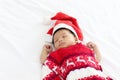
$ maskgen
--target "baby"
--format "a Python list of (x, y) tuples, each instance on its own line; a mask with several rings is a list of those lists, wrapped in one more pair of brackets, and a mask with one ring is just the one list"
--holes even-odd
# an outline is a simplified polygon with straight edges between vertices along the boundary
[(53, 19), (57, 20), (53, 28), (51, 28), (47, 33), (52, 35), (52, 41), (54, 48), (54, 52), (52, 46), (53, 45), (45, 44), (41, 53), (41, 63), (43, 64), (42, 69), (42, 80), (113, 80), (108, 76), (107, 76), (102, 72), (102, 68), (99, 64), (98, 62), (100, 61), (100, 52), (97, 46), (93, 42), (89, 42), (85, 45), (86, 44), (82, 44), (83, 36), (81, 30), (77, 24), (76, 21), (76, 19), (67, 15), (63, 13), (59, 12), (51, 19), (55, 20)]

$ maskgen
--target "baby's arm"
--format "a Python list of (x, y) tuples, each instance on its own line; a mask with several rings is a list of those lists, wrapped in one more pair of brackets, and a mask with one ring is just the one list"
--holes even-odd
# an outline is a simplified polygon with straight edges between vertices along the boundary
[(49, 44), (45, 44), (47, 45), (44, 45), (42, 50), (40, 58), (42, 64), (43, 63), (44, 63), (48, 55), (52, 50), (52, 46)]
[(100, 62), (101, 58), (100, 52), (97, 46), (97, 45), (92, 42), (88, 42), (87, 45), (88, 47), (94, 51), (96, 55), (95, 56), (98, 62)]

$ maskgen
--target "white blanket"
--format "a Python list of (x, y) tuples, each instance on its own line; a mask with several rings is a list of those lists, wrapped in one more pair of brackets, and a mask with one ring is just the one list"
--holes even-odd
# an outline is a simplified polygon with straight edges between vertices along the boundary
[(120, 24), (120, 1), (118, 0), (99, 0), (101, 1), (95, 0), (64, 0), (0, 0), (0, 80), (41, 80), (40, 76), (41, 72), (40, 68), (41, 66), (39, 59), (41, 50), (43, 45), (45, 41), (46, 36), (45, 35), (47, 31), (51, 26), (47, 19), (51, 16), (60, 11), (61, 11), (74, 17), (76, 17), (82, 30), (83, 30), (84, 36), (84, 42), (93, 41), (97, 43), (100, 49), (102, 57), (101, 63), (103, 67), (104, 72), (111, 76), (116, 80), (120, 80), (120, 63), (119, 65), (120, 59), (119, 57), (120, 53), (119, 49), (120, 47), (120, 36), (119, 38), (120, 33), (119, 28)]

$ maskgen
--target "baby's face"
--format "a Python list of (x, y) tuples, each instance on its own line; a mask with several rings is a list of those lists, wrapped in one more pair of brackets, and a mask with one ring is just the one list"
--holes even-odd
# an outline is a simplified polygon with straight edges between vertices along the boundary
[(62, 30), (57, 31), (54, 36), (54, 46), (56, 50), (62, 48), (70, 46), (76, 44), (77, 39), (70, 31), (65, 29), (60, 29)]

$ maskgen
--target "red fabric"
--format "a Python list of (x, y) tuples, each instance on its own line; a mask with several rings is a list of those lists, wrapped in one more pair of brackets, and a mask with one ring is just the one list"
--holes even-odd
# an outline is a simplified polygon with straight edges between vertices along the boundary
[[(98, 62), (96, 60), (94, 56), (94, 55), (93, 51), (89, 49), (89, 48), (84, 45), (80, 43), (79, 44), (73, 45), (69, 47), (65, 48), (62, 48), (51, 53), (50, 54), (47, 59), (45, 63), (46, 66), (50, 68), (49, 69), (55, 74), (50, 75), (52, 74), (48, 74), (49, 76), (49, 78), (47, 79), (48, 76), (47, 75), (45, 80), (62, 80), (66, 80), (67, 75), (72, 71), (76, 70), (80, 70), (80, 69), (88, 67), (93, 68), (96, 70), (101, 71), (102, 71), (102, 69)], [(104, 77), (100, 76), (96, 73), (96, 75), (92, 75), (84, 77), (85, 78), (81, 78), (78, 80), (112, 80), (112, 79), (108, 77)], [(99, 76), (96, 76), (97, 75)]]
[(77, 80), (114, 80), (109, 77), (107, 77), (105, 78), (98, 75), (93, 75), (91, 76), (90, 76), (79, 79)]
[(89, 49), (89, 48), (84, 45), (80, 43), (79, 44), (73, 45), (66, 48), (62, 48), (51, 53), (50, 52), (50, 56), (48, 56), (54, 58), (57, 62), (58, 63), (60, 64), (64, 58), (74, 55), (85, 55), (94, 56), (94, 55), (93, 51)]
[[(63, 79), (65, 79), (69, 73), (71, 71), (77, 69), (84, 68), (90, 66), (88, 67), (92, 67), (98, 70), (102, 70), (100, 65), (97, 64), (99, 63), (95, 60), (93, 51), (91, 50), (87, 47), (81, 43), (75, 45), (73, 45), (66, 48), (62, 48), (51, 53), (50, 54), (48, 57), (48, 60), (46, 64), (50, 67), (49, 68), (61, 76), (62, 76)], [(77, 61), (78, 59), (82, 61)]]
[(53, 72), (52, 72), (46, 76), (43, 80), (61, 80), (60, 77)]

